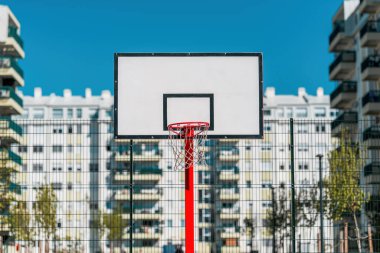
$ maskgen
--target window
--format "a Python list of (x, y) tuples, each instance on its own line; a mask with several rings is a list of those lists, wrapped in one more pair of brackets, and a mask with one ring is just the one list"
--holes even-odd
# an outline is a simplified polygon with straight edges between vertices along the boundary
[(79, 165), (77, 165), (77, 171), (81, 171), (81, 166)]
[(271, 110), (264, 110), (263, 112), (264, 116), (271, 116)]
[(299, 117), (304, 118), (308, 116), (307, 109), (308, 108), (297, 108), (296, 111), (296, 117)]
[(73, 117), (73, 110), (74, 109), (71, 108), (67, 109), (67, 117), (68, 119), (72, 119)]
[(67, 146), (67, 151), (68, 153), (72, 153), (73, 151), (73, 146), (71, 144)]
[(299, 170), (308, 170), (308, 164), (299, 164), (298, 167)]
[(78, 108), (76, 111), (76, 117), (79, 119), (83, 118), (82, 117), (82, 109)]
[(112, 108), (111, 110), (107, 110), (106, 112), (106, 116), (112, 118), (113, 114)]
[(28, 109), (24, 109), (23, 113), (17, 117), (20, 119), (28, 119), (29, 117), (29, 110)]
[(247, 181), (246, 182), (247, 188), (251, 188), (252, 184), (253, 183), (249, 180)]
[(43, 119), (44, 117), (44, 109), (42, 108), (35, 108), (33, 111), (33, 119)]
[(33, 146), (33, 153), (42, 153), (43, 151), (43, 146), (41, 145), (35, 145), (37, 146)]
[(42, 125), (35, 125), (37, 126), (33, 126), (33, 133), (39, 134), (43, 134), (44, 132), (44, 126)]
[(42, 172), (43, 170), (43, 164), (37, 163), (39, 164), (33, 164), (32, 168), (33, 172)]
[(95, 108), (90, 108), (88, 112), (89, 114), (90, 119), (97, 119), (98, 117), (98, 110)]
[(70, 171), (72, 171), (73, 170), (73, 166), (72, 165), (68, 165), (68, 166), (67, 170)]
[(265, 123), (264, 126), (264, 131), (269, 132), (270, 132), (272, 128), (271, 129), (271, 124)]
[(279, 167), (280, 170), (284, 170), (285, 167), (282, 163)]
[(98, 170), (98, 163), (90, 163), (89, 168), (90, 172), (97, 172)]
[(198, 180), (200, 184), (213, 184), (213, 180), (214, 181), (212, 176), (212, 172), (210, 171), (199, 171), (198, 174)]
[(62, 171), (62, 167), (64, 167), (60, 164), (57, 164), (53, 165), (53, 166), (52, 170), (55, 171)]
[(52, 188), (55, 190), (62, 190), (62, 183), (52, 183)]
[(293, 117), (293, 109), (291, 108), (286, 108), (286, 116), (289, 118)]
[(300, 152), (304, 152), (308, 151), (308, 145), (304, 143), (302, 143), (298, 145), (298, 151)]
[(261, 150), (264, 151), (268, 151), (272, 150), (272, 144), (267, 142), (263, 142), (265, 143), (262, 143)]
[(297, 128), (297, 132), (300, 133), (308, 133), (308, 125), (304, 124), (300, 125), (298, 125)]
[(53, 133), (56, 134), (62, 134), (63, 133), (63, 129), (62, 126), (54, 126), (53, 129)]
[(284, 117), (284, 109), (280, 108), (282, 109), (277, 109), (277, 117)]
[(167, 219), (167, 226), (169, 227), (173, 227), (173, 222), (170, 218), (168, 221)]
[(61, 153), (63, 149), (63, 146), (61, 145), (53, 145), (52, 150), (53, 153)]
[(73, 126), (72, 125), (68, 125), (67, 128), (67, 133), (72, 134), (73, 132)]
[(28, 167), (27, 164), (23, 164), (22, 166), (22, 170), (23, 172), (27, 172), (28, 171)]
[(316, 132), (319, 133), (325, 133), (326, 131), (325, 125), (323, 124), (317, 124), (316, 127)]
[(63, 109), (53, 109), (52, 113), (53, 115), (52, 114), (53, 119), (62, 119), (63, 117)]
[(315, 117), (326, 117), (326, 108), (321, 107), (317, 107), (316, 109), (315, 107)]
[(21, 153), (27, 153), (27, 146), (19, 146), (18, 148), (18, 152)]
[(82, 126), (79, 124), (77, 124), (77, 134), (81, 134), (82, 132)]
[(213, 222), (213, 217), (212, 213), (210, 209), (199, 209), (199, 222), (204, 222), (208, 223)]
[(70, 190), (72, 190), (72, 183), (70, 181), (67, 185), (67, 189)]
[(262, 170), (266, 170), (267, 171), (272, 169), (272, 163), (270, 162), (263, 162), (259, 165), (261, 165)]

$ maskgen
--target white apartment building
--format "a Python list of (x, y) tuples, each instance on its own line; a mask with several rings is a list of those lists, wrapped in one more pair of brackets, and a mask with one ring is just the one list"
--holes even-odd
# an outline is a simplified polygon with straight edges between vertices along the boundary
[[(318, 161), (315, 156), (320, 153), (326, 158), (327, 153), (332, 147), (330, 131), (330, 121), (335, 118), (335, 110), (329, 109), (329, 98), (320, 87), (314, 96), (309, 94), (301, 87), (296, 95), (277, 95), (274, 88), (266, 88), (264, 102), (264, 140), (209, 140), (205, 146), (207, 166), (195, 166), (196, 249), (200, 252), (272, 252), (272, 237), (268, 231), (266, 219), (272, 205), (271, 187), (277, 188), (282, 184), (288, 186), (290, 181), (289, 118), (295, 118), (295, 168), (297, 185), (311, 185), (318, 182)], [(59, 200), (58, 221), (58, 235), (61, 240), (57, 247), (83, 250), (89, 252), (110, 251), (109, 244), (105, 239), (99, 244), (98, 232), (90, 228), (93, 219), (92, 215), (99, 210), (110, 213), (112, 208), (121, 207), (124, 219), (129, 220), (129, 170), (130, 166), (129, 141), (114, 143), (112, 129), (112, 108), (113, 98), (107, 90), (99, 96), (92, 96), (90, 89), (86, 90), (85, 96), (73, 96), (69, 90), (64, 90), (63, 96), (52, 95), (44, 96), (40, 88), (36, 88), (33, 96), (24, 96), (25, 112), (18, 121), (24, 128), (28, 144), (19, 148), (24, 162), (22, 183), (24, 196), (31, 204), (35, 196), (35, 191), (41, 184), (53, 183)], [(173, 170), (173, 156), (166, 140), (135, 140), (133, 153), (134, 167), (133, 217), (135, 222), (133, 230), (133, 252), (171, 252), (172, 245), (184, 244), (184, 172)], [(297, 229), (297, 238), (303, 252), (318, 252), (318, 218), (312, 229)], [(124, 229), (123, 247), (129, 246), (129, 228)], [(278, 247), (289, 248), (289, 238), (281, 245), (277, 242)], [(247, 227), (246, 220), (252, 220), (254, 232)], [(327, 229), (324, 236), (328, 238), (331, 232)]]
[[(109, 144), (113, 137), (111, 125), (113, 97), (109, 91), (103, 91), (100, 96), (92, 96), (90, 89), (86, 89), (85, 96), (73, 96), (70, 90), (64, 90), (63, 96), (50, 95), (44, 96), (40, 88), (36, 88), (33, 96), (23, 96), (25, 107), (24, 114), (16, 120), (23, 128), (26, 139), (26, 146), (21, 145), (17, 148), (23, 160), (23, 164), (21, 184), (23, 189), (23, 198), (28, 201), (28, 207), (32, 211), (32, 203), (35, 199), (37, 190), (42, 184), (53, 184), (58, 199), (57, 222), (57, 239), (58, 243), (54, 245), (52, 240), (50, 248), (65, 249), (71, 251), (77, 250), (81, 252), (96, 252), (99, 245), (96, 231), (91, 230), (91, 222), (93, 216), (105, 201), (107, 193), (107, 174), (110, 158), (112, 154)], [(36, 239), (42, 239), (41, 235), (37, 235)]]
[[(380, 37), (380, 23), (379, 19), (380, 11), (380, 2), (375, 0), (344, 0), (332, 18), (333, 29), (329, 38), (329, 51), (334, 54), (334, 59), (329, 68), (330, 79), (338, 84), (331, 95), (331, 107), (341, 111), (340, 115), (335, 122), (334, 134), (339, 134), (343, 127), (349, 128), (353, 133), (353, 140), (366, 148), (366, 163), (362, 170), (361, 177), (361, 185), (374, 201), (364, 205), (360, 215), (361, 231), (366, 235), (369, 223), (376, 227), (380, 226), (376, 220), (368, 221), (369, 213), (377, 212), (375, 205), (380, 193), (380, 167), (379, 163), (380, 147), (379, 137), (380, 133), (379, 121), (380, 109), (380, 59), (379, 55)], [(339, 243), (343, 225), (335, 231), (336, 243)], [(357, 246), (353, 243), (349, 245), (349, 250), (357, 250)], [(376, 252), (379, 247), (378, 240), (374, 240)]]

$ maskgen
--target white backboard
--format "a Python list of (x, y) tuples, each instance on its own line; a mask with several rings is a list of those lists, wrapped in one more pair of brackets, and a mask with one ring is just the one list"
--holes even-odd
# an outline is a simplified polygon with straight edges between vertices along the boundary
[(175, 53), (139, 53), (115, 54), (115, 138), (135, 139), (168, 138), (167, 125), (171, 123), (195, 121), (205, 121), (211, 124), (207, 138), (261, 138), (263, 130), (262, 101), (262, 55), (258, 53), (199, 53), (195, 54)]

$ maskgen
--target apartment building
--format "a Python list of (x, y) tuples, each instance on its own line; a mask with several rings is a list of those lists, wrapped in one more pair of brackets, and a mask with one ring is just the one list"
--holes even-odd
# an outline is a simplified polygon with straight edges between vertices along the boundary
[[(0, 141), (1, 183), (2, 193), (1, 201), (3, 205), (0, 211), (0, 215), (7, 215), (9, 212), (9, 208), (12, 202), (13, 197), (17, 199), (20, 197), (21, 191), (18, 181), (17, 173), (20, 171), (21, 157), (11, 150), (11, 145), (16, 145), (23, 142), (22, 130), (20, 126), (9, 117), (13, 115), (20, 115), (23, 111), (23, 103), (22, 99), (17, 93), (18, 88), (24, 86), (24, 80), (23, 71), (18, 64), (18, 60), (24, 58), (23, 41), (20, 36), (20, 23), (8, 6), (0, 5), (0, 49), (1, 53), (0, 60)], [(10, 235), (10, 231), (9, 224), (0, 222), (0, 243), (9, 243)]]
[[(56, 239), (52, 239), (50, 247), (73, 252), (97, 252), (100, 246), (97, 230), (92, 228), (92, 224), (99, 209), (105, 208), (107, 195), (108, 183), (109, 162), (112, 155), (110, 144), (113, 138), (112, 127), (112, 110), (113, 98), (109, 91), (104, 91), (98, 96), (93, 96), (90, 89), (86, 89), (84, 96), (73, 96), (70, 90), (64, 90), (63, 96), (50, 95), (44, 96), (40, 88), (35, 88), (33, 96), (23, 96), (25, 107), (24, 113), (15, 119), (22, 128), (26, 139), (25, 144), (16, 148), (23, 159), (21, 184), (23, 189), (23, 198), (27, 201), (29, 210), (32, 211), (32, 205), (36, 198), (37, 191), (42, 185), (52, 184), (58, 198)], [(35, 240), (43, 240), (43, 234), (37, 233)], [(39, 224), (32, 224), (36, 229)]]
[[(333, 29), (329, 38), (329, 51), (334, 55), (334, 59), (329, 68), (330, 81), (336, 81), (336, 87), (330, 98), (331, 107), (340, 110), (340, 115), (333, 124), (333, 134), (339, 134), (344, 127), (352, 130), (353, 134), (353, 141), (359, 143), (365, 148), (366, 165), (362, 168), (361, 179), (361, 184), (367, 193), (377, 200), (379, 195), (380, 177), (379, 155), (380, 145), (379, 139), (380, 133), (379, 119), (380, 109), (380, 59), (379, 55), (380, 33), (379, 15), (380, 11), (380, 2), (373, 0), (344, 0), (332, 18)], [(363, 207), (360, 217), (362, 232), (367, 234), (368, 222), (375, 224), (376, 222), (368, 220), (368, 214), (375, 211), (374, 203), (369, 203)], [(342, 228), (335, 230), (336, 241), (340, 240)], [(353, 243), (349, 245), (350, 250), (355, 250), (356, 245)]]
[[(195, 166), (195, 227), (196, 248), (201, 252), (272, 252), (272, 238), (268, 230), (267, 215), (272, 206), (272, 187), (277, 188), (282, 184), (289, 185), (289, 118), (295, 118), (297, 184), (312, 184), (318, 181), (317, 153), (325, 156), (331, 148), (330, 121), (335, 117), (336, 111), (329, 108), (329, 98), (320, 87), (314, 96), (309, 94), (301, 87), (296, 95), (277, 95), (274, 88), (267, 88), (264, 99), (265, 111), (265, 140), (208, 140), (204, 148), (206, 165)], [(91, 228), (95, 213), (100, 210), (107, 214), (116, 209), (121, 210), (123, 220), (128, 221), (131, 209), (129, 204), (130, 162), (130, 140), (113, 142), (112, 113), (113, 98), (107, 90), (99, 96), (95, 96), (87, 89), (84, 96), (73, 96), (69, 90), (64, 90), (63, 96), (52, 94), (44, 96), (40, 88), (36, 88), (33, 96), (24, 96), (25, 106), (24, 114), (17, 119), (27, 136), (26, 145), (18, 148), (23, 158), (23, 195), (31, 204), (35, 197), (36, 190), (42, 184), (53, 183), (59, 200), (57, 225), (59, 238), (66, 238), (71, 240), (62, 240), (57, 247), (83, 249), (88, 252), (110, 251), (110, 245), (105, 236), (101, 239), (96, 230)], [(134, 241), (133, 252), (169, 252), (177, 245), (184, 245), (185, 236), (184, 203), (184, 171), (174, 169), (174, 159), (171, 148), (166, 140), (133, 140), (133, 215), (135, 223), (132, 230)], [(300, 229), (296, 232), (304, 252), (317, 251), (318, 228), (315, 224), (312, 229)], [(124, 228), (123, 247), (129, 247), (129, 226)], [(281, 246), (289, 248), (289, 240)], [(247, 226), (247, 221), (251, 221), (253, 229)]]

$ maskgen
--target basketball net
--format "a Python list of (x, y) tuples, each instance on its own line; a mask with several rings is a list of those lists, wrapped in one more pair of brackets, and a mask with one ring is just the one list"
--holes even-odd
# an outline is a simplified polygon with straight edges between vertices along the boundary
[[(190, 159), (192, 159), (193, 165), (201, 166), (206, 165), (205, 154), (205, 142), (207, 138), (207, 134), (209, 127), (209, 123), (205, 122), (181, 122), (179, 123), (175, 123), (168, 125), (169, 137), (169, 144), (173, 150), (174, 158), (175, 162), (174, 167), (175, 170), (181, 170), (186, 167), (186, 163)], [(185, 145), (192, 141), (192, 143), (186, 149)]]

